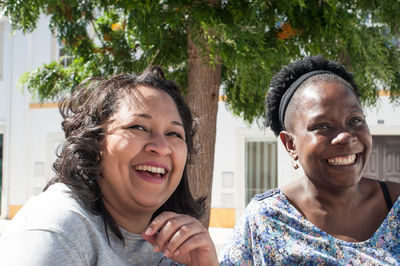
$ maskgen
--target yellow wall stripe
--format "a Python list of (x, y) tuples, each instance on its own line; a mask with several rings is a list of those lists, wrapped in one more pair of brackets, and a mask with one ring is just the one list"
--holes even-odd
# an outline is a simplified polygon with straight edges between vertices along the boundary
[(233, 228), (235, 224), (235, 209), (233, 208), (211, 208), (210, 216), (210, 220), (209, 227), (218, 227), (229, 228)]
[(390, 91), (383, 90), (379, 90), (378, 93), (379, 96), (390, 96)]
[[(210, 222), (209, 226), (212, 227), (233, 228), (235, 224), (235, 209), (233, 208), (211, 208), (210, 218)], [(9, 205), (8, 208), (9, 211), (8, 216), (9, 219), (12, 219), (16, 214), (23, 206), (24, 205)]]
[(8, 214), (8, 218), (11, 219), (15, 216), (17, 212), (21, 209), (23, 205), (9, 205), (8, 208), (9, 212)]
[(29, 106), (30, 109), (34, 109), (47, 108), (58, 108), (58, 104), (60, 103), (57, 102), (51, 102), (47, 103), (30, 103)]
[(227, 100), (227, 96), (225, 95), (219, 95), (219, 102), (222, 102), (220, 101), (225, 102)]

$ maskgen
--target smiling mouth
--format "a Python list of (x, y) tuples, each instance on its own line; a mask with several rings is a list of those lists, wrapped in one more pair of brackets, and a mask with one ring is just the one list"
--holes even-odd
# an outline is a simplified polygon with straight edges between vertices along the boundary
[(158, 176), (163, 177), (166, 173), (166, 169), (161, 167), (150, 166), (146, 165), (139, 165), (135, 167), (135, 170), (138, 171), (145, 172), (149, 173), (153, 175), (160, 175)]
[(357, 156), (356, 154), (350, 154), (352, 155), (343, 156), (339, 156), (327, 159), (328, 164), (336, 166), (345, 166), (354, 164), (356, 162)]

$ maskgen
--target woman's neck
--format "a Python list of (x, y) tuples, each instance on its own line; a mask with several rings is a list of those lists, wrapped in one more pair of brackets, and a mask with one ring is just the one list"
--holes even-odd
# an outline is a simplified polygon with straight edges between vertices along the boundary
[(362, 189), (362, 185), (358, 184), (350, 187), (333, 189), (332, 187), (328, 187), (314, 183), (308, 178), (304, 176), (298, 180), (281, 188), (283, 192), (291, 203), (298, 209), (303, 209), (299, 206), (303, 207), (307, 206), (307, 209), (311, 208), (315, 210), (328, 211), (340, 210), (345, 212), (355, 208), (363, 199), (368, 193)]
[(385, 207), (382, 193), (377, 182), (373, 180), (366, 179), (362, 179), (356, 185), (341, 189), (327, 189), (323, 186), (316, 185), (305, 177), (281, 188), (292, 206), (296, 208), (305, 218), (320, 229), (337, 238), (342, 240), (356, 242), (363, 241), (371, 237), (376, 231), (385, 218), (388, 212)]
[[(303, 197), (311, 201), (315, 201), (324, 206), (329, 208), (336, 209), (336, 208), (345, 209), (350, 207), (360, 200), (364, 194), (360, 190), (360, 184), (358, 183), (353, 186), (347, 187), (338, 188), (334, 188), (331, 186), (325, 186), (314, 182), (305, 176), (300, 179), (300, 190), (302, 190)], [(354, 204), (348, 204), (352, 202)]]
[(134, 234), (139, 234), (145, 231), (148, 225), (153, 214), (152, 212), (140, 212), (136, 211), (134, 212), (130, 211), (126, 211), (122, 212), (118, 210), (106, 201), (104, 200), (105, 207), (112, 217), (118, 226), (121, 227), (127, 231)]

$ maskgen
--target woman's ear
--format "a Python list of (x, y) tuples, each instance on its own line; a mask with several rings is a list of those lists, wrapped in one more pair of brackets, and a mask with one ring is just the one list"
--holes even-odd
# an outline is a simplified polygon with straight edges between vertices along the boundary
[(298, 159), (298, 155), (297, 155), (295, 143), (294, 138), (295, 138), (293, 134), (287, 131), (281, 131), (279, 135), (280, 138), (284, 146), (289, 154), (292, 158), (293, 160), (297, 160)]

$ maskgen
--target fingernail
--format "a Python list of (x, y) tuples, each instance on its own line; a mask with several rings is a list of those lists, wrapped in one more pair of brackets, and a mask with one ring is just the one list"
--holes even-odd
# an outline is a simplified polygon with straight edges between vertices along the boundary
[(174, 254), (174, 256), (179, 256), (180, 254), (180, 250), (177, 250)]
[(146, 235), (150, 235), (152, 233), (152, 229), (151, 228), (147, 228), (147, 230), (145, 232)]
[(154, 245), (154, 250), (153, 248), (154, 252), (159, 252), (160, 251), (160, 247), (158, 245)]
[(164, 254), (167, 258), (170, 254), (170, 252), (167, 248), (164, 252)]

